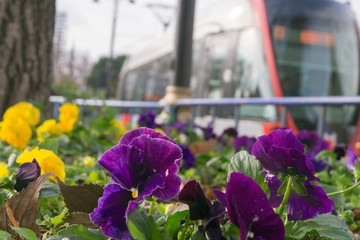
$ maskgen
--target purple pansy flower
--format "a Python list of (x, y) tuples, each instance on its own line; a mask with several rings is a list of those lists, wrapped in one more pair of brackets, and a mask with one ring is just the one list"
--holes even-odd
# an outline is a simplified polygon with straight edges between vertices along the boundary
[(190, 210), (190, 220), (198, 220), (203, 219), (207, 220), (206, 225), (199, 228), (204, 235), (206, 234), (209, 239), (222, 239), (222, 236), (220, 226), (220, 222), (225, 212), (225, 208), (219, 201), (212, 202), (206, 197), (199, 183), (195, 180), (191, 180), (186, 183), (180, 193), (179, 192), (178, 200), (188, 205)]
[(311, 131), (303, 130), (298, 132), (297, 137), (306, 147), (308, 152), (313, 152), (316, 154), (323, 150), (324, 150), (328, 149), (329, 145), (329, 143), (325, 140), (320, 137), (316, 131)]
[(185, 132), (187, 124), (184, 122), (179, 121), (175, 121), (175, 122), (169, 124), (168, 126), (167, 133), (169, 134), (173, 133), (173, 129), (176, 129), (177, 130), (177, 134), (181, 134)]
[(219, 140), (223, 146), (226, 146), (228, 143), (227, 139), (229, 138), (231, 139), (237, 137), (238, 133), (236, 129), (234, 128), (228, 128), (224, 130), (223, 133), (219, 136)]
[(319, 181), (319, 179), (314, 176), (314, 166), (304, 154), (304, 150), (305, 146), (294, 136), (291, 129), (280, 129), (273, 131), (268, 135), (260, 136), (253, 146), (252, 149), (252, 155), (256, 156), (261, 162), (264, 168), (273, 174), (279, 173), (287, 173), (289, 167), (293, 168), (296, 172), (297, 175), (305, 175), (308, 181)]
[(255, 142), (256, 142), (256, 138), (252, 137), (242, 136), (240, 137), (238, 137), (233, 140), (232, 144), (235, 150), (235, 152), (238, 152), (243, 149), (242, 148), (246, 149), (250, 154), (252, 149), (252, 148)]
[(285, 179), (278, 179), (276, 176), (279, 172), (281, 176), (289, 174), (294, 177), (296, 186), (306, 190), (306, 192), (302, 194), (295, 191), (291, 191), (287, 204), (287, 211), (289, 220), (303, 220), (314, 217), (317, 214), (331, 212), (333, 209), (333, 200), (328, 198), (325, 192), (321, 187), (313, 186), (310, 181), (320, 181), (314, 175), (314, 165), (310, 162), (308, 158), (304, 153), (305, 146), (296, 138), (290, 129), (279, 129), (272, 132), (268, 135), (260, 136), (252, 149), (252, 154), (257, 157), (263, 165), (266, 176), (265, 181), (268, 185), (271, 193), (270, 200), (272, 207), (279, 207), (284, 196), (277, 193), (279, 189)]
[(354, 151), (351, 147), (348, 147), (348, 154), (349, 158), (347, 163), (347, 167), (350, 173), (354, 174), (355, 170), (355, 164), (357, 161), (359, 165), (360, 163)]
[[(312, 218), (318, 214), (331, 212), (333, 209), (333, 200), (328, 198), (326, 193), (321, 187), (312, 185), (310, 181), (305, 181), (303, 184), (307, 192), (307, 196), (302, 196), (298, 194), (294, 191), (291, 191), (287, 204), (288, 208), (287, 211), (289, 221), (304, 220)], [(278, 191), (283, 182), (278, 179), (272, 174), (265, 170), (266, 175), (265, 180), (269, 187), (270, 191), (270, 196), (269, 200), (272, 207), (274, 208), (279, 207), (283, 199), (284, 195), (278, 195)]]
[(90, 216), (93, 223), (97, 226), (102, 227), (103, 232), (106, 236), (118, 239), (132, 239), (126, 225), (126, 218), (129, 212), (138, 208), (138, 204), (147, 196), (153, 195), (158, 198), (166, 201), (175, 197), (179, 190), (181, 183), (181, 179), (176, 175), (180, 166), (182, 155), (180, 147), (172, 140), (163, 134), (147, 128), (138, 128), (127, 133), (120, 139), (119, 144), (104, 153), (98, 162), (111, 173), (111, 177), (115, 183), (104, 186), (104, 195), (99, 200), (98, 206)]
[(151, 108), (150, 110), (149, 108), (146, 114), (142, 114), (139, 116), (138, 123), (139, 126), (142, 127), (152, 128), (153, 129), (158, 127), (158, 126), (155, 122), (156, 115), (151, 112)]
[(240, 228), (240, 240), (250, 239), (248, 240), (255, 239), (280, 240), (285, 239), (285, 230), (284, 225), (279, 215), (274, 212), (265, 194), (258, 184), (255, 181), (243, 174), (235, 172), (231, 174), (230, 179), (227, 185), (225, 194), (215, 189), (214, 192), (217, 197), (227, 208), (228, 215), (229, 219), (232, 223)]
[(179, 144), (179, 145), (182, 150), (184, 162), (183, 163), (182, 168), (187, 169), (193, 168), (196, 167), (195, 162), (195, 157), (193, 153), (190, 150), (189, 146), (185, 144)]
[(209, 122), (209, 123), (207, 127), (202, 127), (196, 124), (195, 123), (195, 127), (201, 129), (203, 132), (204, 140), (209, 140), (216, 137), (215, 133), (214, 135), (213, 125), (213, 121)]
[(315, 168), (315, 172), (320, 172), (326, 168), (327, 166), (323, 159), (320, 159), (316, 160), (315, 157), (319, 152), (323, 150), (327, 150), (329, 146), (329, 143), (320, 137), (316, 131), (310, 131), (302, 130), (297, 134), (297, 138), (306, 146), (305, 151), (310, 161), (314, 164)]
[(336, 153), (336, 157), (335, 158), (336, 160), (340, 160), (341, 158), (345, 156), (346, 149), (346, 145), (344, 144), (337, 144), (336, 146), (335, 144), (335, 148), (334, 146), (333, 152)]
[(236, 137), (238, 134), (237, 130), (235, 128), (231, 127), (232, 128), (228, 128), (223, 131), (222, 135), (228, 135), (226, 136)]
[(15, 174), (16, 184), (14, 185), (14, 189), (19, 192), (24, 188), (26, 188), (29, 184), (33, 182), (40, 176), (41, 170), (39, 165), (35, 158), (32, 162), (27, 162), (19, 166)]
[(310, 161), (314, 166), (314, 172), (320, 172), (326, 169), (327, 165), (328, 166), (326, 162), (322, 159), (320, 159), (316, 160), (316, 153), (314, 152), (305, 152), (306, 155)]

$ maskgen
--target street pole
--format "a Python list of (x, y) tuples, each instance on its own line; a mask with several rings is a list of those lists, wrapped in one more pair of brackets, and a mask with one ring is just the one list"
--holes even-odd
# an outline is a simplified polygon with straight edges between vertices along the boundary
[(178, 3), (177, 28), (176, 34), (175, 49), (175, 57), (176, 55), (175, 64), (175, 71), (174, 86), (189, 88), (190, 84), (191, 71), (192, 53), (192, 46), (193, 28), (195, 9), (195, 0), (179, 0)]
[[(192, 48), (193, 28), (195, 9), (195, 0), (179, 0), (178, 3), (177, 29), (176, 33), (175, 48), (175, 69), (174, 78), (171, 85), (167, 86), (165, 96), (158, 102), (165, 106), (167, 105), (174, 106), (178, 99), (191, 98), (192, 93), (190, 88), (190, 84), (192, 55)], [(177, 120), (185, 122), (189, 121), (191, 117), (190, 107), (182, 107), (177, 110), (176, 115)], [(162, 113), (163, 118), (166, 119), (166, 113)]]
[(114, 49), (114, 45), (116, 33), (116, 26), (117, 22), (118, 8), (119, 0), (114, 0), (114, 8), (112, 26), (111, 30), (110, 49), (110, 53), (106, 63), (106, 80), (105, 85), (106, 97), (110, 97), (108, 96), (109, 92), (109, 89), (108, 89), (111, 82), (112, 73)]

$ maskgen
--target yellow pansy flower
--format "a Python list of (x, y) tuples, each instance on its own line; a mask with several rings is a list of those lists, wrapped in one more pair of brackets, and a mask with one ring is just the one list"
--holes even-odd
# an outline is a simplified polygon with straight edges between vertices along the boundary
[(64, 103), (59, 109), (60, 114), (59, 115), (59, 121), (60, 119), (59, 125), (64, 132), (69, 132), (72, 130), (73, 126), (77, 120), (78, 118), (79, 113), (79, 109), (77, 105), (68, 103)]
[(126, 132), (126, 128), (124, 128), (122, 123), (118, 120), (113, 119), (112, 121), (112, 125), (116, 127), (118, 131), (117, 130), (116, 136), (116, 140), (120, 140), (120, 139)]
[[(19, 158), (17, 158), (16, 162), (20, 164), (27, 162), (31, 162), (34, 159), (36, 159), (41, 169), (41, 175), (50, 172), (54, 174), (55, 176), (59, 177), (60, 180), (64, 182), (65, 180), (65, 165), (60, 159), (60, 158), (51, 151), (50, 150), (40, 149), (37, 147), (30, 151), (26, 151), (21, 154)], [(51, 176), (50, 178), (54, 180), (55, 180), (55, 178)]]
[(8, 108), (5, 112), (3, 116), (4, 121), (5, 120), (10, 120), (20, 118), (24, 120), (27, 123), (34, 126), (38, 124), (40, 119), (40, 110), (31, 104), (27, 102), (20, 102), (15, 105)]
[(85, 167), (94, 167), (95, 163), (95, 158), (94, 158), (90, 156), (86, 156), (83, 160), (83, 163)]
[(58, 123), (54, 119), (50, 119), (45, 121), (44, 121), (42, 125), (41, 125), (36, 129), (37, 135), (37, 139), (39, 142), (43, 142), (45, 139), (45, 135), (44, 137), (43, 133), (51, 133), (51, 134), (56, 136), (60, 134), (62, 131), (62, 130)]
[(32, 131), (29, 125), (24, 121), (20, 118), (11, 119), (11, 120), (7, 119), (5, 120), (1, 123), (0, 134), (0, 139), (5, 142), (6, 142), (11, 145), (15, 148), (20, 149), (24, 149), (27, 145), (32, 135)]
[(155, 128), (154, 130), (163, 134), (166, 135), (164, 131), (160, 128)]
[(7, 168), (7, 164), (3, 162), (0, 162), (0, 178), (2, 178), (8, 176), (9, 176), (9, 172)]

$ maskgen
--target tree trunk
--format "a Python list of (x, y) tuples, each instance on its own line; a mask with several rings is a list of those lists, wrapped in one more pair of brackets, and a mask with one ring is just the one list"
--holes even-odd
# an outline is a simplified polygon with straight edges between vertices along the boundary
[(50, 93), (51, 83), (53, 78), (52, 69), (52, 55), (53, 39), (55, 20), (55, 0), (0, 0), (0, 119), (6, 109), (10, 106), (20, 101), (32, 101), (40, 103), (47, 103)]

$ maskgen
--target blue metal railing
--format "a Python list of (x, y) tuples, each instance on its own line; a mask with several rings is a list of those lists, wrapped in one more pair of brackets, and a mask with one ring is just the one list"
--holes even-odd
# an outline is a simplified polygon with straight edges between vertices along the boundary
[[(164, 108), (168, 109), (171, 113), (176, 114), (179, 107), (192, 107), (192, 117), (191, 122), (192, 124), (196, 115), (195, 106), (209, 106), (213, 121), (216, 117), (215, 112), (216, 107), (223, 106), (230, 106), (234, 107), (234, 115), (235, 127), (237, 128), (239, 123), (240, 115), (239, 107), (243, 105), (269, 105), (282, 106), (282, 110), (280, 118), (282, 127), (286, 126), (286, 121), (287, 107), (292, 106), (305, 106), (309, 105), (314, 106), (319, 106), (319, 112), (317, 124), (317, 130), (320, 135), (324, 132), (326, 111), (327, 106), (358, 105), (360, 105), (360, 96), (331, 96), (327, 97), (295, 97), (273, 98), (233, 98), (211, 99), (179, 99), (174, 106), (163, 106), (156, 102), (134, 101), (107, 100), (87, 99), (76, 99), (73, 103), (83, 106), (101, 106), (105, 105), (109, 107), (129, 109), (129, 113), (132, 114), (136, 108), (157, 109)], [(65, 102), (65, 98), (60, 96), (50, 96), (50, 102), (54, 104), (54, 115), (57, 116), (58, 107)]]
[[(132, 114), (135, 112), (133, 110), (138, 108), (147, 109), (161, 109), (165, 107), (163, 106), (162, 106), (157, 102), (133, 101), (129, 101), (111, 100), (89, 99), (75, 99), (72, 103), (76, 104), (80, 106), (95, 106), (99, 107), (103, 106), (112, 107), (120, 109), (129, 109), (129, 113)], [(50, 103), (54, 104), (53, 113), (54, 117), (57, 118), (59, 113), (58, 110), (61, 105), (66, 102), (66, 98), (61, 96), (50, 96), (49, 101), (51, 102)]]

